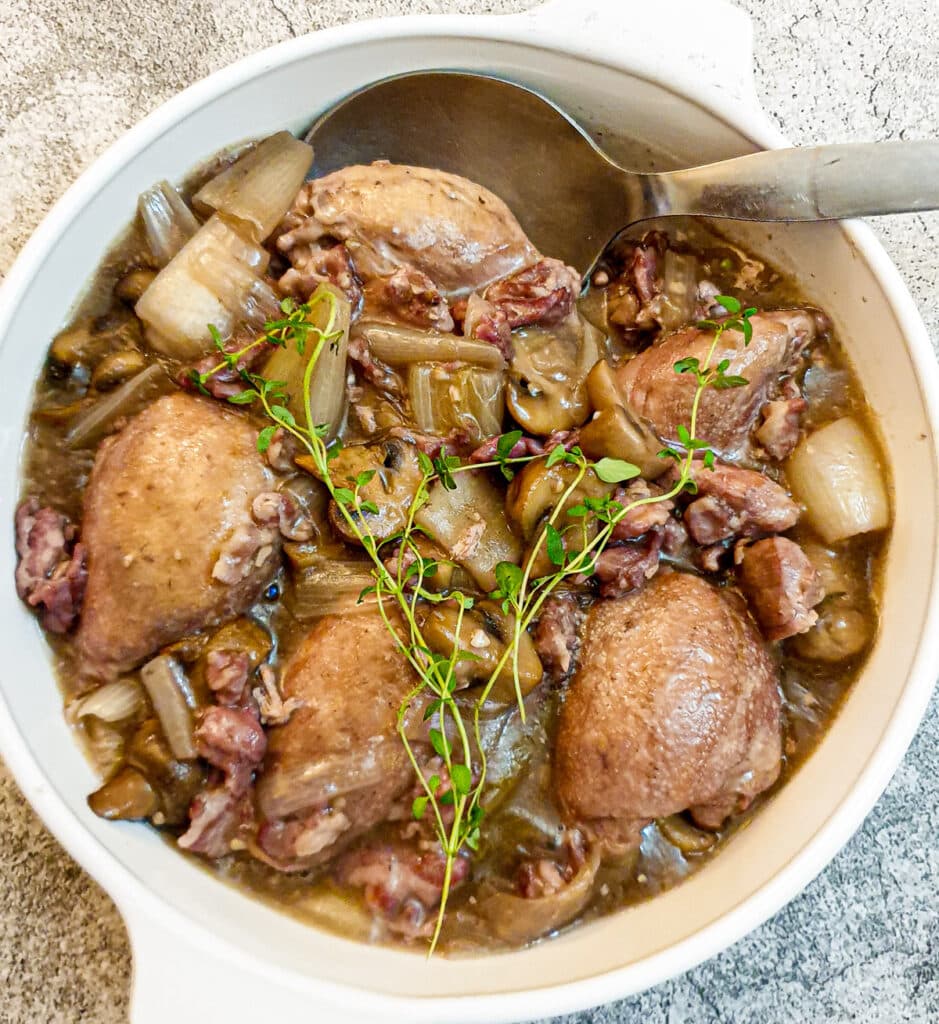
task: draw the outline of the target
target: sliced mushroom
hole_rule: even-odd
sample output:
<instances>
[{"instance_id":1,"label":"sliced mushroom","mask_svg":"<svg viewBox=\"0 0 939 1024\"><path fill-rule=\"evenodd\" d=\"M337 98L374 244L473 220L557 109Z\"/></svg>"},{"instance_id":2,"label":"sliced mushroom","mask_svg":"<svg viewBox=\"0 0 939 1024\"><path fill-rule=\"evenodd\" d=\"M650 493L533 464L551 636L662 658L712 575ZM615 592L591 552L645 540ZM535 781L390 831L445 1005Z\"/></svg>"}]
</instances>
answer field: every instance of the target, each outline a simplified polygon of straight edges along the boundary
<instances>
[{"instance_id":1,"label":"sliced mushroom","mask_svg":"<svg viewBox=\"0 0 939 1024\"><path fill-rule=\"evenodd\" d=\"M669 461L658 456L664 445L647 422L634 412L620 391L609 363L603 360L596 363L587 378L586 386L592 407L596 410L594 417L581 429L579 439L580 445L585 454L594 459L606 457L621 459L638 466L646 479L655 479L668 469Z\"/></svg>"},{"instance_id":2,"label":"sliced mushroom","mask_svg":"<svg viewBox=\"0 0 939 1024\"><path fill-rule=\"evenodd\" d=\"M432 537L449 555L452 560L459 563L487 594L496 588L495 567L502 561L518 564L521 554L521 546L505 519L503 494L483 470L456 472L452 489L445 488L439 480L431 486L429 500L415 513L415 522Z\"/></svg>"},{"instance_id":3,"label":"sliced mushroom","mask_svg":"<svg viewBox=\"0 0 939 1024\"><path fill-rule=\"evenodd\" d=\"M864 611L868 601L867 584L843 550L838 551L814 541L802 541L802 547L818 574L826 596L816 608L818 620L810 630L787 641L787 649L801 658L828 663L836 663L859 654L866 649L872 637L873 617Z\"/></svg>"},{"instance_id":4,"label":"sliced mushroom","mask_svg":"<svg viewBox=\"0 0 939 1024\"><path fill-rule=\"evenodd\" d=\"M350 513L358 518L376 540L383 541L403 528L423 476L419 463L417 447L398 439L390 439L377 444L355 445L344 448L330 464L330 475L336 485L353 489L357 478L363 473L374 472L373 476L358 492L362 503L373 503L379 512ZM334 530L347 541L358 544L358 539L335 502L330 502L329 519ZM302 456L297 459L297 464L314 475L319 476L311 457Z\"/></svg>"},{"instance_id":5,"label":"sliced mushroom","mask_svg":"<svg viewBox=\"0 0 939 1024\"><path fill-rule=\"evenodd\" d=\"M148 718L141 724L130 740L127 747L126 764L144 776L159 797L160 804L159 809L167 824L178 824L184 822L192 799L204 782L205 774L198 761L180 761L173 757L157 718Z\"/></svg>"},{"instance_id":6,"label":"sliced mushroom","mask_svg":"<svg viewBox=\"0 0 939 1024\"><path fill-rule=\"evenodd\" d=\"M421 632L432 651L450 658L455 648L471 654L473 658L456 662L455 673L459 687L486 683L492 676L512 639L515 623L514 616L504 614L498 604L492 601L483 601L478 603L459 620L459 611L451 605L435 605L423 618ZM523 698L541 682L543 669L528 631L521 633L518 648L518 668L519 686ZM487 699L494 703L509 704L517 700L512 660L508 659L500 671Z\"/></svg>"},{"instance_id":7,"label":"sliced mushroom","mask_svg":"<svg viewBox=\"0 0 939 1024\"><path fill-rule=\"evenodd\" d=\"M48 357L52 367L58 370L71 371L86 364L95 351L95 339L92 333L90 321L84 321L67 329L56 336L51 344ZM99 355L106 349L102 345Z\"/></svg>"},{"instance_id":8,"label":"sliced mushroom","mask_svg":"<svg viewBox=\"0 0 939 1024\"><path fill-rule=\"evenodd\" d=\"M148 818L158 811L160 804L158 795L145 777L134 768L125 767L88 797L88 805L97 816L110 820L139 820Z\"/></svg>"},{"instance_id":9,"label":"sliced mushroom","mask_svg":"<svg viewBox=\"0 0 939 1024\"><path fill-rule=\"evenodd\" d=\"M818 620L808 631L790 640L787 647L800 657L810 660L828 663L837 663L861 653L869 644L872 633L872 624L868 617L855 607L851 598L845 595L825 599L817 608Z\"/></svg>"},{"instance_id":10,"label":"sliced mushroom","mask_svg":"<svg viewBox=\"0 0 939 1024\"><path fill-rule=\"evenodd\" d=\"M547 436L554 431L571 429L582 424L589 414L589 404L585 384L586 375L599 358L602 335L598 329L581 317L552 329L533 327L518 330L513 335L514 355L510 366L506 391L506 400L511 415L529 433L538 436Z\"/></svg>"},{"instance_id":11,"label":"sliced mushroom","mask_svg":"<svg viewBox=\"0 0 939 1024\"><path fill-rule=\"evenodd\" d=\"M535 538L544 519L557 505L566 490L574 481L578 472L576 467L566 463L559 463L549 467L546 459L538 459L528 464L513 480L508 489L506 497L506 515L513 531L525 541L530 541ZM602 482L592 471L588 471L566 502L568 509L583 501L584 497L601 497L610 492L611 486ZM563 513L557 528L562 529L571 522Z\"/></svg>"},{"instance_id":12,"label":"sliced mushroom","mask_svg":"<svg viewBox=\"0 0 939 1024\"><path fill-rule=\"evenodd\" d=\"M93 397L87 395L85 398L63 405L46 406L35 410L32 415L35 419L50 423L65 423L73 419L93 405L95 401Z\"/></svg>"},{"instance_id":13,"label":"sliced mushroom","mask_svg":"<svg viewBox=\"0 0 939 1024\"><path fill-rule=\"evenodd\" d=\"M157 271L150 268L133 268L125 273L116 283L114 289L114 294L116 298L132 306L138 301L157 275Z\"/></svg>"},{"instance_id":14,"label":"sliced mushroom","mask_svg":"<svg viewBox=\"0 0 939 1024\"><path fill-rule=\"evenodd\" d=\"M91 386L100 392L115 387L134 376L146 368L147 364L145 357L139 352L133 349L128 349L106 355L96 366L91 377Z\"/></svg>"},{"instance_id":15,"label":"sliced mushroom","mask_svg":"<svg viewBox=\"0 0 939 1024\"><path fill-rule=\"evenodd\" d=\"M501 891L481 894L476 912L489 923L492 933L515 946L527 943L556 930L575 918L589 902L599 864L597 853L592 853L571 880L555 892L539 898L527 899L513 893Z\"/></svg>"},{"instance_id":16,"label":"sliced mushroom","mask_svg":"<svg viewBox=\"0 0 939 1024\"><path fill-rule=\"evenodd\" d=\"M132 313L114 312L92 320L84 320L57 335L49 349L49 364L53 371L70 373L95 366L108 353L123 349L137 347L142 341L141 324Z\"/></svg>"},{"instance_id":17,"label":"sliced mushroom","mask_svg":"<svg viewBox=\"0 0 939 1024\"><path fill-rule=\"evenodd\" d=\"M659 819L656 824L660 832L669 843L677 848L685 855L702 853L711 849L719 839L716 833L699 829L688 822L682 815L676 814L663 819Z\"/></svg>"},{"instance_id":18,"label":"sliced mushroom","mask_svg":"<svg viewBox=\"0 0 939 1024\"><path fill-rule=\"evenodd\" d=\"M607 360L598 360L591 369L585 381L585 385L591 405L597 411L623 404L623 396L619 388L612 368Z\"/></svg>"}]
</instances>

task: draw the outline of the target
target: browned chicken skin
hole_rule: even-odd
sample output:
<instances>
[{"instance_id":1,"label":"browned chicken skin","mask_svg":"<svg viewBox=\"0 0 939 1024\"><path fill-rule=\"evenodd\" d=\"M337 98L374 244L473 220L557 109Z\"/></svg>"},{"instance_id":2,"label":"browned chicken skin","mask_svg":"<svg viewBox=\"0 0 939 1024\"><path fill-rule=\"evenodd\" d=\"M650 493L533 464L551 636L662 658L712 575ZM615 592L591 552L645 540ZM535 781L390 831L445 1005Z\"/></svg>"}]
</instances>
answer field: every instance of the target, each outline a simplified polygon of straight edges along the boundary
<instances>
[{"instance_id":1,"label":"browned chicken skin","mask_svg":"<svg viewBox=\"0 0 939 1024\"><path fill-rule=\"evenodd\" d=\"M286 845L270 827L260 835L261 845L275 860L289 861L298 858L307 864L332 857L339 848L387 817L394 802L413 781L413 773L396 728L397 709L414 684L414 675L377 612L363 612L346 616L329 616L318 622L285 667L281 689L285 698L304 702L285 725L270 730L267 759L257 788L260 809L269 822L296 816L306 837ZM328 844L317 849L323 832L324 813L329 815Z\"/></svg>"},{"instance_id":2,"label":"browned chicken skin","mask_svg":"<svg viewBox=\"0 0 939 1024\"><path fill-rule=\"evenodd\" d=\"M807 310L783 310L752 315L753 336L749 345L745 345L743 335L736 331L727 331L722 335L709 365L713 367L726 358L731 361L726 374L743 376L748 385L730 389L706 389L701 398L696 430L697 436L725 454L732 454L743 447L762 407L776 393L779 376L789 371L800 354L821 332L817 314ZM696 327L687 327L668 335L621 366L617 372L620 385L635 411L648 419L664 439L675 441L679 425L689 425L692 402L697 385L693 373L675 373L674 364L685 357L697 357L703 367L713 339L713 332Z\"/></svg>"},{"instance_id":3,"label":"browned chicken skin","mask_svg":"<svg viewBox=\"0 0 939 1024\"><path fill-rule=\"evenodd\" d=\"M740 598L695 576L676 572L658 576L637 594L596 604L590 611L578 667L560 716L554 767L554 784L566 822L588 828L606 848L621 849L637 844L641 828L654 819L689 809L700 824L717 828L730 812L741 809L778 778L782 743L777 672Z\"/></svg>"},{"instance_id":4,"label":"browned chicken skin","mask_svg":"<svg viewBox=\"0 0 939 1024\"><path fill-rule=\"evenodd\" d=\"M163 645L193 630L233 617L252 604L278 564L279 541L273 533L259 530L250 518L253 497L271 488L272 477L256 450L256 431L245 419L208 400L177 393L153 403L99 448L84 498L83 541L88 556L88 580L77 643L85 661L105 674L129 669ZM225 560L227 583L217 578L220 560ZM243 540L240 563L231 542Z\"/></svg>"},{"instance_id":5,"label":"browned chicken skin","mask_svg":"<svg viewBox=\"0 0 939 1024\"><path fill-rule=\"evenodd\" d=\"M428 276L448 300L466 295L535 262L539 256L506 204L488 190L461 177L437 170L379 162L369 165L349 166L305 184L282 226L277 245L298 268L314 250L334 240L345 243L361 278L389 277L406 264Z\"/></svg>"}]
</instances>

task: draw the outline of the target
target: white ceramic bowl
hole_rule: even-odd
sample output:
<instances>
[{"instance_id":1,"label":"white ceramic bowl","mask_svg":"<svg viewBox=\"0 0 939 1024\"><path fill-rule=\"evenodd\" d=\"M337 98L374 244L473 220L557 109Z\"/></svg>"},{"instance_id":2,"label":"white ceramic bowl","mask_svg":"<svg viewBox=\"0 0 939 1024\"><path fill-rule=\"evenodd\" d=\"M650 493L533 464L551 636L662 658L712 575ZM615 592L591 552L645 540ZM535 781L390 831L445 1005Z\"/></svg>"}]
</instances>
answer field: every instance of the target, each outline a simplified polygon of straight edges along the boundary
<instances>
[{"instance_id":1,"label":"white ceramic bowl","mask_svg":"<svg viewBox=\"0 0 939 1024\"><path fill-rule=\"evenodd\" d=\"M747 244L799 272L811 295L833 315L878 416L893 470L896 523L887 563L881 637L841 714L808 762L716 859L686 883L656 899L522 952L452 961L357 945L304 926L220 884L140 825L103 823L85 807L95 780L63 720L46 647L34 620L14 596L12 542L0 546L0 644L5 652L0 685L0 747L24 792L67 849L112 894L127 922L135 957L132 1017L136 1023L279 1021L511 1021L558 1014L635 992L684 970L730 945L804 888L854 832L894 772L920 720L937 674L937 372L924 328L896 271L866 227L846 224L745 229ZM174 98L119 141L69 190L24 249L0 296L0 372L6 398L0 415L0 517L9 524L16 499L23 423L48 339L60 328L95 262L133 214L137 193L159 178L178 179L200 159L239 139L307 125L313 114L355 87L393 73L430 66L493 70L541 88L589 126L636 136L690 164L785 144L757 103L746 61L751 36L748 18L720 0L659 0L651 9L614 0L555 0L524 16L407 18L362 23L290 41L231 66ZM709 39L734 36L735 61L719 61Z\"/></svg>"}]
</instances>

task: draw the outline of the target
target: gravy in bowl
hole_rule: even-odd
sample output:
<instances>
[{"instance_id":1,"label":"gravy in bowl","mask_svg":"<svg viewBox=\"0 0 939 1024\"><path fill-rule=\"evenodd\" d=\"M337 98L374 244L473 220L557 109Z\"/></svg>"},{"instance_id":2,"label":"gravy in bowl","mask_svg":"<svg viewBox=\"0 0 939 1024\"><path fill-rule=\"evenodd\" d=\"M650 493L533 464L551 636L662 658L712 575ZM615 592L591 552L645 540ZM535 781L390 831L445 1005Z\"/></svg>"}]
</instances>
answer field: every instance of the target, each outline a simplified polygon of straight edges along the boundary
<instances>
[{"instance_id":1,"label":"gravy in bowl","mask_svg":"<svg viewBox=\"0 0 939 1024\"><path fill-rule=\"evenodd\" d=\"M221 876L313 923L360 939L457 952L520 946L663 891L706 862L791 773L832 720L877 631L878 574L890 522L888 474L864 398L826 315L801 300L797 284L696 222L667 221L621 240L583 291L577 273L533 247L507 206L480 186L435 170L375 164L304 182L310 151L282 132L174 188L163 183L141 196L139 222L98 270L81 315L52 341L30 422L22 503L17 512L18 592L36 610L56 652L67 710L103 777L89 805L103 817L146 820Z\"/></svg>"}]
</instances>

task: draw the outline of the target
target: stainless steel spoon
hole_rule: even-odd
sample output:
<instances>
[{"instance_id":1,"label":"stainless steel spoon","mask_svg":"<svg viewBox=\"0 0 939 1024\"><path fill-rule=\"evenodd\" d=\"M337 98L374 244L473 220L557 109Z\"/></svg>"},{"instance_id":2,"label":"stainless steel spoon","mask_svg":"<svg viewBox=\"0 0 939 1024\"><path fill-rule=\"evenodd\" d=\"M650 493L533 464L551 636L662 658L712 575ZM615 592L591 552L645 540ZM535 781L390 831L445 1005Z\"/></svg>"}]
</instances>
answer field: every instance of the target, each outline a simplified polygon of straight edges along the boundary
<instances>
[{"instance_id":1,"label":"stainless steel spoon","mask_svg":"<svg viewBox=\"0 0 939 1024\"><path fill-rule=\"evenodd\" d=\"M611 240L627 226L649 218L673 215L694 215L755 221L817 221L939 208L939 140L837 145L768 151L698 167L664 173L638 173L619 166L602 151L585 131L549 99L521 86L492 76L435 70L383 79L345 98L318 119L306 137L314 148L313 174L320 175L343 166L381 159L454 172L484 185L506 201L541 252L561 258L587 275Z\"/></svg>"}]
</instances>

